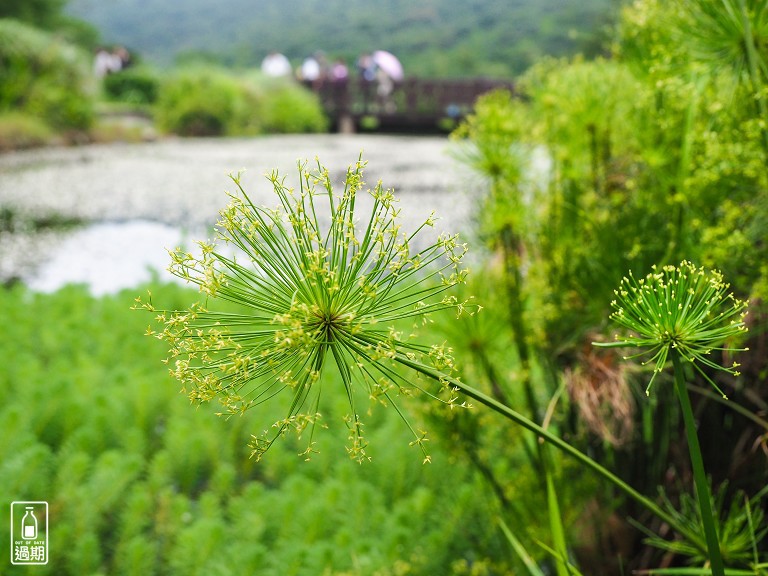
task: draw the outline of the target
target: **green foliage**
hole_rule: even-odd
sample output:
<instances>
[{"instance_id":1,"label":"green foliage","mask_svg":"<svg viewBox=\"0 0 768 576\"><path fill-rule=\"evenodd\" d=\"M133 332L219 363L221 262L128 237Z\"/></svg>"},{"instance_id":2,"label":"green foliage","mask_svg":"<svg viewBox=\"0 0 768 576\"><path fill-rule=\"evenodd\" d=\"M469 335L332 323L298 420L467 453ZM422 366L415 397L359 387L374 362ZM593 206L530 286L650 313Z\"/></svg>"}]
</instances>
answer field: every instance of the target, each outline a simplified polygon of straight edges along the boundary
<instances>
[{"instance_id":1,"label":"green foliage","mask_svg":"<svg viewBox=\"0 0 768 576\"><path fill-rule=\"evenodd\" d=\"M162 84L158 100L156 117L159 127L163 130L185 136L220 136L238 133L258 132L258 122L249 113L249 109L253 111L255 97L244 88L236 79L216 70L198 68L179 72Z\"/></svg>"},{"instance_id":2,"label":"green foliage","mask_svg":"<svg viewBox=\"0 0 768 576\"><path fill-rule=\"evenodd\" d=\"M160 80L156 72L150 69L141 67L130 67L115 73L106 75L103 79L103 89L108 98L116 101L134 104L152 104L158 99Z\"/></svg>"},{"instance_id":3,"label":"green foliage","mask_svg":"<svg viewBox=\"0 0 768 576\"><path fill-rule=\"evenodd\" d=\"M620 51L625 58L638 64L650 64L643 73L670 75L671 73L689 70L692 65L701 72L713 71L717 73L725 72L736 82L750 82L756 72L760 84L766 80L766 50L768 35L768 13L762 0L726 0L719 2L691 0L674 0L668 3L654 0L635 1L624 9Z\"/></svg>"},{"instance_id":4,"label":"green foliage","mask_svg":"<svg viewBox=\"0 0 768 576\"><path fill-rule=\"evenodd\" d=\"M0 151L16 150L44 145L52 140L53 133L49 126L38 118L17 112L0 113Z\"/></svg>"},{"instance_id":5,"label":"green foliage","mask_svg":"<svg viewBox=\"0 0 768 576\"><path fill-rule=\"evenodd\" d=\"M680 215L677 246L696 251L701 262L722 270L737 288L743 287L743 295L765 296L758 288L765 283L761 262L765 261L766 246L757 233L768 217L765 191L768 187L765 165L768 155L768 136L762 119L768 114L765 89L768 46L766 39L766 12L764 3L733 0L720 3L678 1L664 4L651 0L644 0L626 10L621 49L636 75L650 86L656 105L652 111L656 127L646 145L647 150L661 141L665 144L651 167L661 167L673 185L671 208ZM658 162L663 157L674 162Z\"/></svg>"},{"instance_id":6,"label":"green foliage","mask_svg":"<svg viewBox=\"0 0 768 576\"><path fill-rule=\"evenodd\" d=\"M634 129L642 116L647 97L642 86L623 63L603 59L567 62L547 59L539 62L521 79L520 90L531 98L531 112L537 120L535 137L548 144L548 148L558 165L556 169L569 171L566 175L581 179L591 178L598 193L608 175L596 171L607 166L599 164L600 160L624 156L637 150L639 133Z\"/></svg>"},{"instance_id":7,"label":"green foliage","mask_svg":"<svg viewBox=\"0 0 768 576\"><path fill-rule=\"evenodd\" d=\"M70 0L4 0L0 6L0 20L7 19L18 21L30 26L48 31L55 31L58 36L70 42L89 50L96 46L98 39L98 33L96 29L82 20L71 18L65 15L65 8Z\"/></svg>"},{"instance_id":8,"label":"green foliage","mask_svg":"<svg viewBox=\"0 0 768 576\"><path fill-rule=\"evenodd\" d=\"M725 482L714 496L714 505L717 511L718 525L718 532L720 536L723 559L730 564L756 567L759 563L755 554L757 544L763 541L768 532L764 511L761 507L760 500L766 493L765 489L751 499L739 491L730 497L726 496L728 486ZM695 498L688 494L682 494L678 511L665 494L659 495L665 506L683 522L704 537L701 526L701 514ZM705 565L706 558L687 542L666 540L650 533L647 538L651 545L686 557L691 565Z\"/></svg>"},{"instance_id":9,"label":"green foliage","mask_svg":"<svg viewBox=\"0 0 768 576\"><path fill-rule=\"evenodd\" d=\"M523 167L530 159L526 156L520 157L519 149L515 147L526 131L526 118L522 103L513 98L512 94L505 90L496 90L482 96L477 100L471 121L463 123L453 132L453 138L459 141L466 140L471 141L471 146L465 146L462 151L463 160L467 162L477 171L491 178L493 182L518 182ZM515 201L519 196L512 196L509 201Z\"/></svg>"},{"instance_id":10,"label":"green foliage","mask_svg":"<svg viewBox=\"0 0 768 576\"><path fill-rule=\"evenodd\" d=\"M56 37L16 21L6 19L0 21L0 111L18 111L38 117L57 130L86 130L93 120L93 88L87 56L78 49Z\"/></svg>"},{"instance_id":11,"label":"green foliage","mask_svg":"<svg viewBox=\"0 0 768 576\"><path fill-rule=\"evenodd\" d=\"M5 0L0 8L0 19L8 18L25 22L36 26L49 27L60 19L61 12L67 0Z\"/></svg>"},{"instance_id":12,"label":"green foliage","mask_svg":"<svg viewBox=\"0 0 768 576\"><path fill-rule=\"evenodd\" d=\"M756 445L764 441L765 428L753 416L764 405L765 353L765 232L767 188L764 92L764 3L639 0L624 10L615 57L610 60L541 60L518 83L523 99L492 93L480 99L472 116L457 131L466 159L479 173L477 189L485 193L479 233L491 252L492 277L506 294L493 296L497 328L512 349L505 360L487 341L472 337L468 354L458 356L468 374L482 374L496 398L527 399L531 414L541 417L649 495L662 482L671 499L681 488L667 476L673 469L680 479L690 479L690 467L678 442L684 423L673 392L657 389L660 398L647 400L635 391L645 388L655 366L637 370L620 366L613 354L587 348L608 317L614 288L626 274L691 259L723 271L739 301L749 297L750 348L735 359L745 367L742 377L716 370L713 364L732 366L731 353L712 347L712 360L684 377L699 392L708 380L742 406L736 408L694 395L704 460L719 484L730 470L749 462L749 471L738 478L752 495L765 484L764 462L736 439L747 438ZM565 385L569 400L546 413L536 405L554 395ZM623 568L639 568L639 542L635 539ZM479 445L492 450L483 469L499 470L493 439ZM765 554L765 545L757 544L755 559ZM580 536L571 530L568 543ZM695 546L702 553L702 537ZM687 328L694 334L702 325Z\"/></svg>"},{"instance_id":13,"label":"green foliage","mask_svg":"<svg viewBox=\"0 0 768 576\"><path fill-rule=\"evenodd\" d=\"M328 128L329 122L315 94L296 85L292 82L276 81L265 83L265 91L261 114L264 132L271 134L279 133L325 132Z\"/></svg>"},{"instance_id":14,"label":"green foliage","mask_svg":"<svg viewBox=\"0 0 768 576\"><path fill-rule=\"evenodd\" d=\"M487 556L503 563L505 555L501 541L485 528L492 524L493 506L483 495L470 469L449 459L438 446L433 447L434 463L424 467L417 451L407 449L408 435L394 415L376 411L369 436L376 447L373 461L362 467L344 458L330 458L347 437L345 426L331 427L321 440L323 454L308 464L296 457L301 446L290 441L275 447L262 465L249 460L246 445L255 426L264 421L264 412L223 421L206 410L192 410L160 363L166 345L142 334L147 318L130 310L134 292L94 299L81 287L69 287L51 295L35 294L20 287L0 291L0 354L11 359L0 373L0 500L48 500L50 507L50 565L36 567L35 573L62 576L88 574L120 575L297 574L414 575L451 574L454 561ZM176 286L152 287L154 295L178 309L197 293ZM324 394L329 415L344 413L347 398L330 386ZM0 538L8 542L8 521L0 523Z\"/></svg>"},{"instance_id":15,"label":"green foliage","mask_svg":"<svg viewBox=\"0 0 768 576\"><path fill-rule=\"evenodd\" d=\"M161 83L156 109L156 119L162 130L185 136L232 136L260 134L269 131L294 132L317 132L326 129L327 123L319 103L313 95L297 84L268 82L258 78L242 77L218 68L199 65L181 69Z\"/></svg>"}]
</instances>

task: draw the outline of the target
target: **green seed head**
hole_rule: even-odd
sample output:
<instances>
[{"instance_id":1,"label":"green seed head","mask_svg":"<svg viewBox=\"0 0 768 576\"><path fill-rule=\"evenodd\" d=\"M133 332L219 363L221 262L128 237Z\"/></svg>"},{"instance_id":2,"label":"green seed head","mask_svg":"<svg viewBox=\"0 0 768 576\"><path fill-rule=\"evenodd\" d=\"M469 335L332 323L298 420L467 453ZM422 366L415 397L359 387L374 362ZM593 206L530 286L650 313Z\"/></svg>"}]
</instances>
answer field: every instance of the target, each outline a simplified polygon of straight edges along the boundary
<instances>
[{"instance_id":1,"label":"green seed head","mask_svg":"<svg viewBox=\"0 0 768 576\"><path fill-rule=\"evenodd\" d=\"M655 377L664 367L671 351L693 364L702 375L722 394L722 390L702 371L700 364L738 375L736 363L728 368L716 363L709 357L714 350L736 351L741 349L722 347L748 331L744 322L748 302L736 299L728 290L729 286L717 270L706 271L684 260L679 266L665 266L660 269L655 268L644 278L637 280L632 273L623 278L611 304L614 310L610 317L628 332L623 336L617 336L614 343L595 343L602 346L631 347L645 349L637 355L646 357L645 363L654 363L654 372L646 391L648 393Z\"/></svg>"},{"instance_id":2,"label":"green seed head","mask_svg":"<svg viewBox=\"0 0 768 576\"><path fill-rule=\"evenodd\" d=\"M269 176L279 204L275 210L256 206L241 187L239 175L232 177L238 190L218 221L216 242L200 243L201 256L178 250L171 252L171 273L196 285L208 296L206 306L195 305L184 311L160 311L158 318L164 328L155 335L170 344L169 367L194 401L219 400L225 414L239 414L270 399L284 399L284 416L252 441L253 455L259 459L277 438L292 430L300 435L309 429L306 456L313 451L312 432L321 418L319 399L326 369L332 364L340 375L351 410L346 420L350 438L349 453L359 461L367 458L362 424L356 402L359 385L375 401L394 406L397 395L410 393L421 384L418 378L405 378L399 368L418 361L449 371L453 364L448 348L420 343L395 328L405 319L423 323L430 313L451 308L461 313L470 306L445 292L465 279L467 271L460 266L466 247L454 236L443 235L426 241L419 235L434 224L433 214L410 236L401 231L395 197L379 183L361 201L364 162L359 161L347 170L342 194L335 193L327 170L318 163L315 171L299 164L300 186L290 189L276 172ZM224 311L216 304L225 300L238 305L237 311ZM423 448L425 438L414 430L415 442ZM226 244L236 256L227 256L218 245ZM442 401L453 403L453 393L448 389Z\"/></svg>"}]
</instances>

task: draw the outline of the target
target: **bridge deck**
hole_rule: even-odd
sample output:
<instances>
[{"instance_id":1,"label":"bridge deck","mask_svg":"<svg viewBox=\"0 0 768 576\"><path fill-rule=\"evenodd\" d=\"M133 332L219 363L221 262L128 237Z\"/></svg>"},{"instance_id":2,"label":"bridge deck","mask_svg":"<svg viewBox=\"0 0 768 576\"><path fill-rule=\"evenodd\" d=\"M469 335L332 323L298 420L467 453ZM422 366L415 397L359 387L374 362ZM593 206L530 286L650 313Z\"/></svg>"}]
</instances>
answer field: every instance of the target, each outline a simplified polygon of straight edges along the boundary
<instances>
[{"instance_id":1,"label":"bridge deck","mask_svg":"<svg viewBox=\"0 0 768 576\"><path fill-rule=\"evenodd\" d=\"M328 81L314 87L335 129L341 131L352 131L370 126L380 130L395 130L430 131L449 130L472 110L477 97L491 90L502 88L514 91L513 82L484 79L428 79L408 78L392 85L390 90L374 81L367 81L361 78L351 78L345 81L334 82Z\"/></svg>"}]
</instances>

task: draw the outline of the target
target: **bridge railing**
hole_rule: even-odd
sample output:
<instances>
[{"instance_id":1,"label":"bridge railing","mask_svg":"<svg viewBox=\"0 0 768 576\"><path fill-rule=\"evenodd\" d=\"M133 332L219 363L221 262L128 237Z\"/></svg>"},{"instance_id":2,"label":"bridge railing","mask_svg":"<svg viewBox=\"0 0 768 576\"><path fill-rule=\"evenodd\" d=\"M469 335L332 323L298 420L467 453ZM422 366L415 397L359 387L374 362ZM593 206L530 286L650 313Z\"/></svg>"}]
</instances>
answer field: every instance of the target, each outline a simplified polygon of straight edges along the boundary
<instances>
[{"instance_id":1,"label":"bridge railing","mask_svg":"<svg viewBox=\"0 0 768 576\"><path fill-rule=\"evenodd\" d=\"M438 130L444 127L453 125L471 112L478 97L491 90L502 88L514 91L513 82L482 78L466 79L431 79L407 78L403 81L385 85L359 78L350 78L344 81L327 81L314 87L326 112L337 130L344 131L355 131L365 122L374 123L380 129Z\"/></svg>"}]
</instances>

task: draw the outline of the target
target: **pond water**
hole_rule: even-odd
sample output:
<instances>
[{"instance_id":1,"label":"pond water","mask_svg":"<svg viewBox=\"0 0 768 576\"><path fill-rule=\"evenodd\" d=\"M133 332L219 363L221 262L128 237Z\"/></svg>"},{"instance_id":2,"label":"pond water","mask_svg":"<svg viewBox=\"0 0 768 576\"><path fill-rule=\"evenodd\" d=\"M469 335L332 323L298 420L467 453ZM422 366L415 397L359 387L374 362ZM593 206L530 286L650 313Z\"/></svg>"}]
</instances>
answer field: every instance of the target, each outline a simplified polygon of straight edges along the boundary
<instances>
[{"instance_id":1,"label":"pond water","mask_svg":"<svg viewBox=\"0 0 768 576\"><path fill-rule=\"evenodd\" d=\"M404 230L419 224L434 210L440 217L436 231L466 231L470 225L476 191L468 169L455 158L456 147L445 138L369 135L303 135L221 140L170 140L153 143L56 148L0 155L0 210L15 217L16 225L0 227L0 283L18 279L38 291L53 291L68 283L86 284L95 295L112 293L157 278L164 280L173 278L165 269L170 261L166 250L210 237L220 209L227 204L226 190L234 190L228 174L246 169L242 182L256 204L274 205L274 196L264 175L277 169L291 185L298 184L296 162L319 159L339 185L347 166L354 163L361 153L368 162L366 177L368 188L380 180L400 198ZM50 223L44 227L28 224L41 221Z\"/></svg>"},{"instance_id":2,"label":"pond water","mask_svg":"<svg viewBox=\"0 0 768 576\"><path fill-rule=\"evenodd\" d=\"M122 222L100 222L88 225L61 235L53 250L32 270L22 279L30 288L37 291L50 292L70 283L87 285L94 295L113 293L122 289L155 279L167 281L174 278L166 269L169 262L167 249L186 243L189 237L179 229L165 224L143 220L133 220Z\"/></svg>"}]
</instances>

